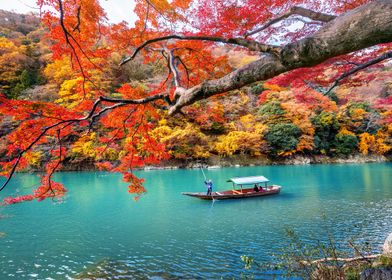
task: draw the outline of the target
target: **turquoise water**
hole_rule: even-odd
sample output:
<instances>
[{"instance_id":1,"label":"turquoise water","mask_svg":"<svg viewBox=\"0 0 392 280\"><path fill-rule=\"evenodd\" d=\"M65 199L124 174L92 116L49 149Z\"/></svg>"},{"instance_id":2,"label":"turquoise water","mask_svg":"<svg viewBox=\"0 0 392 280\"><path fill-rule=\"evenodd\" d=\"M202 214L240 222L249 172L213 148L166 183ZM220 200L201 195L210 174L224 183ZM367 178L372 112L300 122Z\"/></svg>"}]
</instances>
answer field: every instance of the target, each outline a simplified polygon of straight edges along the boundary
<instances>
[{"instance_id":1,"label":"turquoise water","mask_svg":"<svg viewBox=\"0 0 392 280\"><path fill-rule=\"evenodd\" d=\"M290 227L306 240L310 236L325 236L325 226L329 227L340 246L344 247L344 240L358 235L372 242L373 248L377 251L388 233L392 231L392 164L337 165L273 166L211 169L205 172L215 183L215 190L223 190L232 186L224 181L229 177L240 176L264 175L275 183L283 186L282 193L276 196L243 200L208 202L180 195L184 191L205 191L201 170L158 170L137 172L146 179L148 193L137 202L133 201L119 175L99 172L70 172L57 174L56 179L68 186L69 191L64 202L59 203L50 201L24 203L0 208L0 231L6 234L0 238L0 279L70 279L82 272L90 271L104 278L121 279L217 279L238 278L243 270L240 255L249 255L260 261L271 261L271 255L288 245L283 231ZM1 195L0 199L18 190L22 193L38 182L38 177L30 174L19 174ZM258 279L270 279L260 272L254 271Z\"/></svg>"}]
</instances>

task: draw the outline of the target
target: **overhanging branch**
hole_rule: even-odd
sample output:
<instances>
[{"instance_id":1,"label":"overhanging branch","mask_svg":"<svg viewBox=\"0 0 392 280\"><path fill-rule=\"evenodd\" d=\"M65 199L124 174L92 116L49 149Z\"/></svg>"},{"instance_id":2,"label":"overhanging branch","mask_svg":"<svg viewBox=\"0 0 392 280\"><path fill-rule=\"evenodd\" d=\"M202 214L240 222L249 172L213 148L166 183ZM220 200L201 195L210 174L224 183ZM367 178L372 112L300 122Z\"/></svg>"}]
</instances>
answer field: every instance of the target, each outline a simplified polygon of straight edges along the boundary
<instances>
[{"instance_id":1,"label":"overhanging branch","mask_svg":"<svg viewBox=\"0 0 392 280\"><path fill-rule=\"evenodd\" d=\"M244 47L252 51L272 53L279 53L281 49L277 46L259 43L255 41L242 38L226 38L210 36L193 36L171 35L160 37L152 39L145 42L141 45L136 48L132 55L126 58L121 61L120 65L123 65L131 60L133 60L139 52L147 46L156 42L165 41L173 39L178 40L183 40L204 41L208 41L220 43L236 45Z\"/></svg>"},{"instance_id":2,"label":"overhanging branch","mask_svg":"<svg viewBox=\"0 0 392 280\"><path fill-rule=\"evenodd\" d=\"M392 57L392 51L388 52L387 52L376 58L368 61L368 62L359 65L344 73L336 79L330 88L326 91L324 95L328 95L341 81L350 76L370 66L381 62L387 59L391 59Z\"/></svg>"},{"instance_id":3,"label":"overhanging branch","mask_svg":"<svg viewBox=\"0 0 392 280\"><path fill-rule=\"evenodd\" d=\"M264 30L272 25L281 21L291 16L292 15L297 15L305 17L311 19L315 21L326 22L333 20L336 16L319 12L316 12L312 10L297 6L291 7L288 11L277 17L270 20L261 27L256 29L252 31L246 32L244 35L245 38L253 35Z\"/></svg>"}]
</instances>

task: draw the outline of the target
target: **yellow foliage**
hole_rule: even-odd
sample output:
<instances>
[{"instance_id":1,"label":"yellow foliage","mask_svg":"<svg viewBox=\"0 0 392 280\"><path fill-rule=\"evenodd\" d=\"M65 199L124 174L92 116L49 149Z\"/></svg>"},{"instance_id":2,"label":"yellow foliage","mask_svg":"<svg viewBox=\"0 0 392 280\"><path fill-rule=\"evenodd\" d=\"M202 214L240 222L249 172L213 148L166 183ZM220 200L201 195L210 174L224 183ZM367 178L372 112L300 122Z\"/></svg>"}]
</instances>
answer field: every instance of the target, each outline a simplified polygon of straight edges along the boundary
<instances>
[{"instance_id":1,"label":"yellow foliage","mask_svg":"<svg viewBox=\"0 0 392 280\"><path fill-rule=\"evenodd\" d=\"M364 109L360 108L354 108L356 109L352 109L350 112L351 117L353 120L354 121L358 120L362 120L367 113Z\"/></svg>"},{"instance_id":2,"label":"yellow foliage","mask_svg":"<svg viewBox=\"0 0 392 280\"><path fill-rule=\"evenodd\" d=\"M104 159L109 161L113 161L117 160L119 155L118 151L112 148L107 148L103 153L103 155L102 155Z\"/></svg>"},{"instance_id":3,"label":"yellow foliage","mask_svg":"<svg viewBox=\"0 0 392 280\"><path fill-rule=\"evenodd\" d=\"M359 137L360 140L358 146L359 144L359 150L362 154L366 155L368 154L370 149L374 147L375 142L375 138L373 135L369 135L371 134L365 132L365 133L360 134Z\"/></svg>"},{"instance_id":4,"label":"yellow foliage","mask_svg":"<svg viewBox=\"0 0 392 280\"><path fill-rule=\"evenodd\" d=\"M249 114L242 116L239 120L239 124L242 128L242 130L246 131L250 131L252 130L255 123L256 122L255 117L255 116L251 114Z\"/></svg>"},{"instance_id":5,"label":"yellow foliage","mask_svg":"<svg viewBox=\"0 0 392 280\"><path fill-rule=\"evenodd\" d=\"M36 166L40 164L43 153L42 151L31 151L26 153L26 159L29 165L34 166Z\"/></svg>"},{"instance_id":6,"label":"yellow foliage","mask_svg":"<svg viewBox=\"0 0 392 280\"><path fill-rule=\"evenodd\" d=\"M186 124L185 128L177 127L173 128L173 129L166 125L166 121L160 121L162 125L158 127L151 131L150 135L160 142L165 144L168 148L169 152L173 157L178 158L187 158L191 157L196 158L208 158L210 155L209 150L209 146L208 137L201 132L199 128L189 123Z\"/></svg>"},{"instance_id":7,"label":"yellow foliage","mask_svg":"<svg viewBox=\"0 0 392 280\"><path fill-rule=\"evenodd\" d=\"M278 155L283 157L287 157L292 155L296 153L297 150L294 149L294 150L279 152Z\"/></svg>"},{"instance_id":8,"label":"yellow foliage","mask_svg":"<svg viewBox=\"0 0 392 280\"><path fill-rule=\"evenodd\" d=\"M10 89L11 85L19 81L19 77L20 73L24 67L24 65L27 61L26 50L26 46L21 46L19 47L10 40L4 37L0 37L0 92L4 90Z\"/></svg>"},{"instance_id":9,"label":"yellow foliage","mask_svg":"<svg viewBox=\"0 0 392 280\"><path fill-rule=\"evenodd\" d=\"M360 140L358 146L359 144L359 150L362 154L366 155L370 152L382 155L386 153L391 150L391 146L385 143L386 137L387 139L387 134L381 131L377 131L376 135L372 135L366 132L359 135Z\"/></svg>"},{"instance_id":10,"label":"yellow foliage","mask_svg":"<svg viewBox=\"0 0 392 280\"><path fill-rule=\"evenodd\" d=\"M347 129L348 128L343 127L339 130L338 135L345 135L356 136L355 133L352 132Z\"/></svg>"},{"instance_id":11,"label":"yellow foliage","mask_svg":"<svg viewBox=\"0 0 392 280\"><path fill-rule=\"evenodd\" d=\"M45 76L49 79L48 80L57 84L60 85L67 80L71 79L73 71L72 70L70 60L68 57L66 57L60 60L55 60L54 62L50 63L45 67L44 72Z\"/></svg>"},{"instance_id":12,"label":"yellow foliage","mask_svg":"<svg viewBox=\"0 0 392 280\"><path fill-rule=\"evenodd\" d=\"M380 130L376 133L376 143L375 152L378 154L384 154L390 151L392 147L384 142L388 139L388 134L385 133Z\"/></svg>"},{"instance_id":13,"label":"yellow foliage","mask_svg":"<svg viewBox=\"0 0 392 280\"><path fill-rule=\"evenodd\" d=\"M166 124L166 120L162 121L160 121L158 126L151 131L150 134L153 137L158 140L161 140L167 137L172 134L172 129L168 126Z\"/></svg>"},{"instance_id":14,"label":"yellow foliage","mask_svg":"<svg viewBox=\"0 0 392 280\"><path fill-rule=\"evenodd\" d=\"M219 137L214 149L219 155L226 156L230 156L236 153L248 153L252 155L260 155L260 152L263 141L261 139L261 135L257 133L253 132L243 131L233 131L225 135Z\"/></svg>"},{"instance_id":15,"label":"yellow foliage","mask_svg":"<svg viewBox=\"0 0 392 280\"><path fill-rule=\"evenodd\" d=\"M283 156L287 156L291 155L296 152L300 152L306 150L310 151L314 149L314 138L315 130L312 124L310 119L311 111L305 107L300 104L297 104L293 102L286 102L281 104L282 109L283 108L286 113L285 115L287 119L288 119L300 129L302 134L299 139L299 141L297 145L296 150L292 151L284 152ZM332 118L325 121L332 122Z\"/></svg>"},{"instance_id":16,"label":"yellow foliage","mask_svg":"<svg viewBox=\"0 0 392 280\"><path fill-rule=\"evenodd\" d=\"M297 152L306 150L310 151L314 149L315 145L314 146L313 135L302 135L299 137L299 141L297 145L296 150Z\"/></svg>"},{"instance_id":17,"label":"yellow foliage","mask_svg":"<svg viewBox=\"0 0 392 280\"><path fill-rule=\"evenodd\" d=\"M81 100L92 98L100 91L104 91L109 90L110 85L109 81L104 80L104 76L99 71L95 70L88 73L91 75L88 80L85 80L81 77L68 79L63 81L60 87L59 93L59 97L55 102L63 105L68 108L73 108L79 104Z\"/></svg>"},{"instance_id":18,"label":"yellow foliage","mask_svg":"<svg viewBox=\"0 0 392 280\"><path fill-rule=\"evenodd\" d=\"M281 87L277 85L268 83L264 83L263 86L266 90L270 90L274 92L279 92L288 90L286 89L288 88Z\"/></svg>"},{"instance_id":19,"label":"yellow foliage","mask_svg":"<svg viewBox=\"0 0 392 280\"><path fill-rule=\"evenodd\" d=\"M71 149L72 152L77 154L86 156L87 157L95 158L96 154L95 144L96 138L96 133L91 133L91 134L80 137L73 145Z\"/></svg>"},{"instance_id":20,"label":"yellow foliage","mask_svg":"<svg viewBox=\"0 0 392 280\"><path fill-rule=\"evenodd\" d=\"M66 80L62 83L60 88L59 93L60 98L56 100L56 103L64 104L65 106L69 108L73 108L77 104L76 102L80 100L80 97L77 92L77 84L82 81L82 78L75 78L77 79Z\"/></svg>"}]
</instances>

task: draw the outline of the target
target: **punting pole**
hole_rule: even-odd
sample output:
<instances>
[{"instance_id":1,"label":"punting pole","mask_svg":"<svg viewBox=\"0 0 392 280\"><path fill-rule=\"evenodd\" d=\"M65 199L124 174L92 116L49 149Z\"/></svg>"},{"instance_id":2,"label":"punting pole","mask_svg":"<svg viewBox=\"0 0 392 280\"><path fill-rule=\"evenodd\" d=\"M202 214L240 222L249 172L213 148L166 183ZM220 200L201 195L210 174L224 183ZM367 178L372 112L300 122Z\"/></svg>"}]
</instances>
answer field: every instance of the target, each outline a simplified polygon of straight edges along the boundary
<instances>
[{"instance_id":1,"label":"punting pole","mask_svg":"<svg viewBox=\"0 0 392 280\"><path fill-rule=\"evenodd\" d=\"M203 174L205 180L207 180L207 179L202 167L200 167L201 170Z\"/></svg>"}]
</instances>

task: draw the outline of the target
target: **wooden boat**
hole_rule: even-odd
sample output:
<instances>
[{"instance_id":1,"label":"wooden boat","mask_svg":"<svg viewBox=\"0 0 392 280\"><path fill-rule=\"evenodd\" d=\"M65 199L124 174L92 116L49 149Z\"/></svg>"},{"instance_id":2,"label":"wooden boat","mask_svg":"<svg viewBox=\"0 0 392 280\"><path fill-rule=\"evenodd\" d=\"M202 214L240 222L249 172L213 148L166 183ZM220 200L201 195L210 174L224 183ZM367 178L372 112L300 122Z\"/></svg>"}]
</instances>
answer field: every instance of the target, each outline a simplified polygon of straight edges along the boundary
<instances>
[{"instance_id":1,"label":"wooden boat","mask_svg":"<svg viewBox=\"0 0 392 280\"><path fill-rule=\"evenodd\" d=\"M214 200L233 199L237 199L254 197L265 196L275 194L279 194L282 186L274 185L268 185L269 180L263 176L254 176L250 177L242 177L232 178L227 181L233 183L233 190L217 191L213 192L207 196L206 192L184 192L181 194L205 200ZM255 190L256 185L259 191Z\"/></svg>"}]
</instances>

